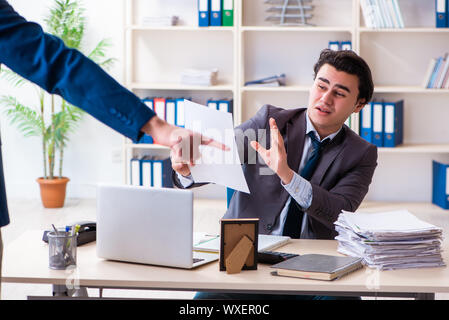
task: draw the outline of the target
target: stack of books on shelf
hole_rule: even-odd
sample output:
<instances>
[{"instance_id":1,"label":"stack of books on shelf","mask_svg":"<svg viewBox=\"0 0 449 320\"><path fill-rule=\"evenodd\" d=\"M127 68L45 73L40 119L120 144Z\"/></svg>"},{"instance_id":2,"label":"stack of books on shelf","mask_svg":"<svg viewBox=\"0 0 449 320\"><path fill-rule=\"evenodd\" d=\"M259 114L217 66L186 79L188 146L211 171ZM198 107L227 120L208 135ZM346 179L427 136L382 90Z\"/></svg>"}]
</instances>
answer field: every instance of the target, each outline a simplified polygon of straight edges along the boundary
<instances>
[{"instance_id":1,"label":"stack of books on shelf","mask_svg":"<svg viewBox=\"0 0 449 320\"><path fill-rule=\"evenodd\" d=\"M155 157L148 156L140 157L135 157L130 160L130 185L149 187L160 187L173 188L172 175L172 171L171 162L170 158L162 159Z\"/></svg>"},{"instance_id":2,"label":"stack of books on shelf","mask_svg":"<svg viewBox=\"0 0 449 320\"><path fill-rule=\"evenodd\" d=\"M192 69L187 69L181 72L181 83L185 85L193 85L212 86L217 84L218 70L217 68L208 70Z\"/></svg>"},{"instance_id":3,"label":"stack of books on shelf","mask_svg":"<svg viewBox=\"0 0 449 320\"><path fill-rule=\"evenodd\" d=\"M360 112L360 125L360 136L369 142L379 147L395 147L403 143L403 134L404 100L400 100L395 102L378 102L374 101L367 104L364 107Z\"/></svg>"},{"instance_id":4,"label":"stack of books on shelf","mask_svg":"<svg viewBox=\"0 0 449 320\"><path fill-rule=\"evenodd\" d=\"M419 219L406 210L375 213L355 213L342 211L334 226L339 235L334 239L338 240L338 252L350 256L363 258L362 262L369 267L384 270L411 268L438 267L445 266L441 255L442 229Z\"/></svg>"},{"instance_id":5,"label":"stack of books on shelf","mask_svg":"<svg viewBox=\"0 0 449 320\"><path fill-rule=\"evenodd\" d=\"M445 89L449 89L449 71L448 73L449 64L448 53L444 53L446 54L437 58L432 58L428 66L422 85L422 87L426 88Z\"/></svg>"},{"instance_id":6,"label":"stack of books on shelf","mask_svg":"<svg viewBox=\"0 0 449 320\"><path fill-rule=\"evenodd\" d=\"M375 29L382 28L404 28L404 24L401 11L397 0L360 0L363 15L366 27Z\"/></svg>"},{"instance_id":7,"label":"stack of books on shelf","mask_svg":"<svg viewBox=\"0 0 449 320\"><path fill-rule=\"evenodd\" d=\"M270 87L285 86L286 82L286 75L283 73L281 74L267 77L255 80L245 82L245 86L264 86Z\"/></svg>"},{"instance_id":8,"label":"stack of books on shelf","mask_svg":"<svg viewBox=\"0 0 449 320\"><path fill-rule=\"evenodd\" d=\"M142 25L145 26L159 27L174 26L178 24L179 17L177 16L144 16L142 19Z\"/></svg>"}]
</instances>

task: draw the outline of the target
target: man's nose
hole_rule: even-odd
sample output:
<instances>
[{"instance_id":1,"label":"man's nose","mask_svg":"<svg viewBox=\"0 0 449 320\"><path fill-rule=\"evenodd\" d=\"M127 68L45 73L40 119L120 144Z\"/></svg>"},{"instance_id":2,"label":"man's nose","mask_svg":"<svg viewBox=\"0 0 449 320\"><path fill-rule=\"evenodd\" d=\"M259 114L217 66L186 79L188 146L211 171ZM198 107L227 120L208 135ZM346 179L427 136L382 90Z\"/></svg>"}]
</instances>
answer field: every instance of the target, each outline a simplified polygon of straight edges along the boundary
<instances>
[{"instance_id":1,"label":"man's nose","mask_svg":"<svg viewBox=\"0 0 449 320\"><path fill-rule=\"evenodd\" d=\"M331 90L328 91L322 94L320 101L326 104L331 104L332 100L332 94Z\"/></svg>"}]
</instances>

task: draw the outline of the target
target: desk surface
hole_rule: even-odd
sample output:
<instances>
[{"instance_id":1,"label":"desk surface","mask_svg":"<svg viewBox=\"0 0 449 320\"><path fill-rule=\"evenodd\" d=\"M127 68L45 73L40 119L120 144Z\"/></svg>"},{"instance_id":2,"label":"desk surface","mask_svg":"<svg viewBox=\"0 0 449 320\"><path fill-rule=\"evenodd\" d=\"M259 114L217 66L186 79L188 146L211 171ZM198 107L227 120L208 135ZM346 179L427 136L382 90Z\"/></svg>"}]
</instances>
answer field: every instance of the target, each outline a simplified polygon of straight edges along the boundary
<instances>
[{"instance_id":1,"label":"desk surface","mask_svg":"<svg viewBox=\"0 0 449 320\"><path fill-rule=\"evenodd\" d=\"M97 257L95 242L78 247L78 266L73 270L52 270L48 268L48 245L41 241L42 231L29 231L7 246L4 251L2 282L64 284L70 279L75 279L80 286L126 288L136 288L176 290L213 290L265 292L358 292L434 293L449 292L449 267L414 269L387 271L377 271L366 267L334 281L323 281L271 276L269 265L259 264L258 270L242 272L238 274L230 275L220 271L217 261L192 270L188 270L111 261L104 260ZM310 253L317 253L337 255L337 240L293 240L279 249L279 251L303 254ZM449 261L449 249L444 247L444 261Z\"/></svg>"}]
</instances>

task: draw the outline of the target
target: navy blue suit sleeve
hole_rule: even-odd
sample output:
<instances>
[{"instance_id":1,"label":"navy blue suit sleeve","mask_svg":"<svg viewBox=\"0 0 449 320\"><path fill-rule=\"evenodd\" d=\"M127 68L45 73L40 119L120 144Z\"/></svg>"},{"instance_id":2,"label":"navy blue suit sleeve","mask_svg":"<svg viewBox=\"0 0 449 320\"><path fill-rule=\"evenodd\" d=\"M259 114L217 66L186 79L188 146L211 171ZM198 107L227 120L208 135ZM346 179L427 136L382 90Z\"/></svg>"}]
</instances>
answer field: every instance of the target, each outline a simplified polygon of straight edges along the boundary
<instances>
[{"instance_id":1,"label":"navy blue suit sleeve","mask_svg":"<svg viewBox=\"0 0 449 320\"><path fill-rule=\"evenodd\" d=\"M144 104L131 92L122 86L110 76L100 67L77 50L66 47L61 39L44 32L38 24L27 21L13 10L6 0L0 0L0 63L4 64L23 77L35 83L50 93L59 95L72 104L77 106L86 111L100 121L136 142L143 136L140 128L156 114Z\"/></svg>"}]
</instances>

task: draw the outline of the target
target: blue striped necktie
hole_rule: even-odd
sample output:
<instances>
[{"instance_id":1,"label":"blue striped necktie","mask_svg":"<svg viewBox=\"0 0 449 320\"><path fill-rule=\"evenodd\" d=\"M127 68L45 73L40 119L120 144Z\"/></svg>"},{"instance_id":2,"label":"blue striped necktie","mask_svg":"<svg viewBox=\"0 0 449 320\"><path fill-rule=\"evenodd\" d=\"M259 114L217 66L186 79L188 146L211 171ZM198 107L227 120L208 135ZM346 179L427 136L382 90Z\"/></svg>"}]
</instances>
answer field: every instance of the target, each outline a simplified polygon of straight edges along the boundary
<instances>
[{"instance_id":1,"label":"blue striped necktie","mask_svg":"<svg viewBox=\"0 0 449 320\"><path fill-rule=\"evenodd\" d=\"M289 208L284 226L283 233L284 236L289 236L294 239L299 239L301 232L301 226L304 213L294 199L295 198L291 198ZM322 143L317 139L315 133L311 130L307 135L311 138L312 148L312 152L309 158L304 167L301 171L300 175L307 180L310 180L315 170L321 156L323 147L329 143L330 139L325 139Z\"/></svg>"}]
</instances>

